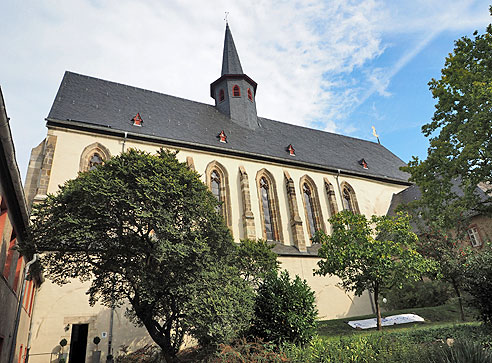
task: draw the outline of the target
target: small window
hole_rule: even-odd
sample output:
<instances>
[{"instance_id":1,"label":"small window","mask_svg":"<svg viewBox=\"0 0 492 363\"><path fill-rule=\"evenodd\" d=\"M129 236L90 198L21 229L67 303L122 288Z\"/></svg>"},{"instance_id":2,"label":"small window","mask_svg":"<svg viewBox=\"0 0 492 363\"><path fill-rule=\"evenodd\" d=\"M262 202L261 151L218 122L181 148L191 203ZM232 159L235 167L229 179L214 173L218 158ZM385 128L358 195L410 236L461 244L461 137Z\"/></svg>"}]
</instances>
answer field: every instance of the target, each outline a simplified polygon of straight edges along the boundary
<instances>
[{"instance_id":1,"label":"small window","mask_svg":"<svg viewBox=\"0 0 492 363\"><path fill-rule=\"evenodd\" d=\"M225 94L223 89L220 89L219 94L219 102L220 102L224 101L225 97Z\"/></svg>"},{"instance_id":2,"label":"small window","mask_svg":"<svg viewBox=\"0 0 492 363\"><path fill-rule=\"evenodd\" d=\"M233 97L240 97L240 89L238 85L234 85L233 88Z\"/></svg>"},{"instance_id":3,"label":"small window","mask_svg":"<svg viewBox=\"0 0 492 363\"><path fill-rule=\"evenodd\" d=\"M253 101L253 97L252 92L250 88L248 88L247 91L248 99L251 101Z\"/></svg>"},{"instance_id":4,"label":"small window","mask_svg":"<svg viewBox=\"0 0 492 363\"><path fill-rule=\"evenodd\" d=\"M482 245L482 242L479 233L478 228L475 226L472 227L467 230L468 234L472 247L478 247Z\"/></svg>"}]
</instances>

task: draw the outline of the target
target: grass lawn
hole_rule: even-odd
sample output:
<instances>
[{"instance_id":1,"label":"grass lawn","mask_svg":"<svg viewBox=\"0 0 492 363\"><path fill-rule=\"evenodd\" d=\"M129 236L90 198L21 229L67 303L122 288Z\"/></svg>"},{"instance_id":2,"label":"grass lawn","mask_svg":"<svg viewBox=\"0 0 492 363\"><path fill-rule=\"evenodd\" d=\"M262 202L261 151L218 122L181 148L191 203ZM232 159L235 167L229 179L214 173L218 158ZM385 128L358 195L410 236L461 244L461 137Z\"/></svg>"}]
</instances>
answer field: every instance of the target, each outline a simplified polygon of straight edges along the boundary
<instances>
[{"instance_id":1,"label":"grass lawn","mask_svg":"<svg viewBox=\"0 0 492 363\"><path fill-rule=\"evenodd\" d=\"M444 305L435 307L415 308L403 310L397 310L382 313L382 317L399 314L408 313L414 313L424 318L425 322L421 323L412 323L383 327L383 331L401 331L419 329L424 329L434 327L447 326L459 324L463 324L460 318L458 303L456 302L450 302ZM357 330L349 326L347 323L352 320L359 320L363 319L374 318L375 315L360 316L340 319L318 321L318 334L326 338L360 334L370 334L376 331L375 329L362 330ZM467 325L472 324L479 324L474 318L474 312L465 308L465 315L467 319Z\"/></svg>"}]
</instances>

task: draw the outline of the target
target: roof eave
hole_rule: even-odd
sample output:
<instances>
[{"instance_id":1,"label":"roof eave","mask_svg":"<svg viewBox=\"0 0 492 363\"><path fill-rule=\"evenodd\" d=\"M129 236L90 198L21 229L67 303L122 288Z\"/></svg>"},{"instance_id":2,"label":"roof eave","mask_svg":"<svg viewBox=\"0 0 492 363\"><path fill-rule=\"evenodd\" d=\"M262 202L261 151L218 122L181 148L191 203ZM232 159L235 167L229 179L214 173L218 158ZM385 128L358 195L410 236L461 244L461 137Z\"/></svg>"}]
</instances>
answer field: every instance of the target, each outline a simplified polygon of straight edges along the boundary
<instances>
[{"instance_id":1,"label":"roof eave","mask_svg":"<svg viewBox=\"0 0 492 363\"><path fill-rule=\"evenodd\" d=\"M51 118L46 118L47 126L61 126L76 130L100 133L113 136L125 137L136 140L152 142L177 147L185 147L190 149L203 150L211 152L225 154L252 159L283 164L291 166L309 168L320 171L343 175L351 176L408 186L413 184L406 180L398 179L385 176L369 174L363 174L348 170L295 160L290 160L256 153L230 149L225 149L219 146L215 146L190 142L151 135L146 135L139 133L134 133L81 121L75 120L62 120Z\"/></svg>"}]
</instances>

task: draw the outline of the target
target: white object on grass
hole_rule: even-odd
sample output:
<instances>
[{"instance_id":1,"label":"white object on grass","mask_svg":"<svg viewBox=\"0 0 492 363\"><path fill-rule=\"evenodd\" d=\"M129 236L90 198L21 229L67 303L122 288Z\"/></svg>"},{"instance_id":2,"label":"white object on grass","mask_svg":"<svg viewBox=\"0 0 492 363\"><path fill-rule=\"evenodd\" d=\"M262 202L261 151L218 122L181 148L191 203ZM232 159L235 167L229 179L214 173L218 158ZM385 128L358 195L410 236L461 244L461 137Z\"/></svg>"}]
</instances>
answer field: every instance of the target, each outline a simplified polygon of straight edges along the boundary
<instances>
[{"instance_id":1,"label":"white object on grass","mask_svg":"<svg viewBox=\"0 0 492 363\"><path fill-rule=\"evenodd\" d=\"M409 323L418 322L424 322L423 318L415 314L401 314L397 315L393 315L381 319L382 326L389 326L393 325ZM348 322L349 325L354 328L367 329L374 328L377 326L377 322L376 318L369 318L371 319L357 320Z\"/></svg>"}]
</instances>

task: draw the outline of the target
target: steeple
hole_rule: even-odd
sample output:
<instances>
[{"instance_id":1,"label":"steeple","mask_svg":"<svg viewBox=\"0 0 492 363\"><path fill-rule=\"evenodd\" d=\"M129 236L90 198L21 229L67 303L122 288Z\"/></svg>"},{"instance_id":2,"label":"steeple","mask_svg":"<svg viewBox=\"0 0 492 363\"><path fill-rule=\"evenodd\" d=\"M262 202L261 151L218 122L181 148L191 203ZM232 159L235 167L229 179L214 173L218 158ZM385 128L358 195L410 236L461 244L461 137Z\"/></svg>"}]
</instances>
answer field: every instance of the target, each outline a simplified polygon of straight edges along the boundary
<instances>
[{"instance_id":1,"label":"steeple","mask_svg":"<svg viewBox=\"0 0 492 363\"><path fill-rule=\"evenodd\" d=\"M243 72L239 58L230 29L228 24L226 24L226 29L225 34L223 54L222 69L221 75L232 74L243 74Z\"/></svg>"},{"instance_id":2,"label":"steeple","mask_svg":"<svg viewBox=\"0 0 492 363\"><path fill-rule=\"evenodd\" d=\"M222 113L226 115L234 122L244 127L255 129L259 127L257 117L255 98L257 85L251 78L244 74L229 26L230 25L226 24L223 54L221 77L211 84L211 97L215 99L215 107Z\"/></svg>"}]
</instances>

